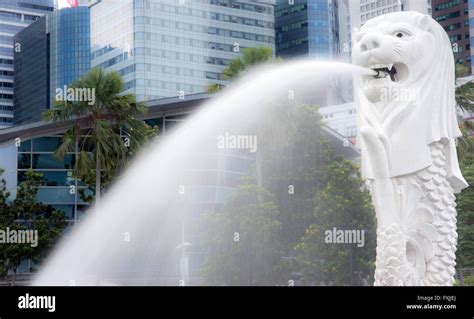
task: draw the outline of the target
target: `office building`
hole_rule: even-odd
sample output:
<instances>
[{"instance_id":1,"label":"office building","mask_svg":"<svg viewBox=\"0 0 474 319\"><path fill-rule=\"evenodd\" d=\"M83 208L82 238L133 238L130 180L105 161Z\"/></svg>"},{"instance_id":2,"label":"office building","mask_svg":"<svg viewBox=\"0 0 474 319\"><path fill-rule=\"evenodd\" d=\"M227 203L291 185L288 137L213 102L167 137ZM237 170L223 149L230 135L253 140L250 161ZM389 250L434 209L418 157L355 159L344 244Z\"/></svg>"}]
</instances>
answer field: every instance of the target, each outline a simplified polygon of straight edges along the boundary
<instances>
[{"instance_id":1,"label":"office building","mask_svg":"<svg viewBox=\"0 0 474 319\"><path fill-rule=\"evenodd\" d=\"M432 5L431 0L355 0L350 2L351 28L358 28L363 25L367 21L378 16L394 12L407 11L414 11L426 14L431 15L432 11ZM447 1L439 1L443 3Z\"/></svg>"},{"instance_id":2,"label":"office building","mask_svg":"<svg viewBox=\"0 0 474 319\"><path fill-rule=\"evenodd\" d=\"M275 15L276 41L276 55L285 59L308 57L324 60L336 60L346 62L350 62L350 28L349 1L321 0L310 0L298 1L278 0ZM323 106L350 101L353 92L349 82L340 79L330 80L328 87L315 88L315 99L309 102Z\"/></svg>"},{"instance_id":3,"label":"office building","mask_svg":"<svg viewBox=\"0 0 474 319\"><path fill-rule=\"evenodd\" d=\"M90 69L90 16L88 7L82 6L57 10L45 16L20 32L15 37L15 42L21 45L22 50L15 52L14 64L15 70L14 125L40 121L43 112L54 104L57 88L61 89L78 79Z\"/></svg>"},{"instance_id":4,"label":"office building","mask_svg":"<svg viewBox=\"0 0 474 319\"><path fill-rule=\"evenodd\" d=\"M46 13L54 11L54 0L2 0L0 3L0 129L13 125L14 93L14 69L13 65L14 49L14 35L37 20ZM16 50L21 50L21 47L16 46Z\"/></svg>"},{"instance_id":5,"label":"office building","mask_svg":"<svg viewBox=\"0 0 474 319\"><path fill-rule=\"evenodd\" d=\"M245 47L265 46L274 49L274 1L265 0L247 1L243 2L234 0L199 0L187 1L125 0L119 1L103 0L91 5L91 27L92 67L101 67L105 69L118 71L124 78L127 93L133 93L141 101L206 92L209 84L225 84L220 75L231 59L238 58Z\"/></svg>"},{"instance_id":6,"label":"office building","mask_svg":"<svg viewBox=\"0 0 474 319\"><path fill-rule=\"evenodd\" d=\"M469 3L464 0L456 0L446 1L432 0L432 15L434 19L443 26L448 35L453 47L453 51L456 63L464 65L467 67L470 74L471 66L470 37Z\"/></svg>"}]
</instances>

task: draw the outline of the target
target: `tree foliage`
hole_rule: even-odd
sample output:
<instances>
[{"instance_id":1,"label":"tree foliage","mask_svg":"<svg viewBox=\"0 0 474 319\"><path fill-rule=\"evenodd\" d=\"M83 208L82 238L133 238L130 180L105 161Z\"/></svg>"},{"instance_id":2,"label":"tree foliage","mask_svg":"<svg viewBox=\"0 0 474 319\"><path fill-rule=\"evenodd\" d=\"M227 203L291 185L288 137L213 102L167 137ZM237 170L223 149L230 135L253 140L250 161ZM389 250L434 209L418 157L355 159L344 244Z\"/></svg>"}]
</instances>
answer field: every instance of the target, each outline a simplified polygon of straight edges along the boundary
<instances>
[{"instance_id":1,"label":"tree foliage","mask_svg":"<svg viewBox=\"0 0 474 319\"><path fill-rule=\"evenodd\" d=\"M62 161L67 153L74 153L77 146L78 152L74 168L74 176L84 181L95 193L100 195L100 189L104 188L118 172L122 169L130 156L137 152L142 145L155 136L156 130L151 128L138 117L146 113L147 109L145 105L136 102L136 97L132 94L123 94L124 88L124 83L120 75L116 72L106 72L99 68L95 68L81 78L70 85L69 89L89 89L95 91L95 101L73 100L56 101L55 106L43 114L45 120L57 122L73 120L72 126L64 133L61 143L54 153L54 157ZM92 197L85 197L86 201L91 201Z\"/></svg>"},{"instance_id":2,"label":"tree foliage","mask_svg":"<svg viewBox=\"0 0 474 319\"><path fill-rule=\"evenodd\" d=\"M466 180L471 186L467 188L457 195L457 208L458 239L457 262L461 268L474 268L474 187L472 187L474 184L474 156L472 155L464 161L461 166L463 175Z\"/></svg>"},{"instance_id":3,"label":"tree foliage","mask_svg":"<svg viewBox=\"0 0 474 319\"><path fill-rule=\"evenodd\" d=\"M321 176L324 186L316 194L314 214L317 223L309 225L304 236L296 247L301 265L304 282L317 285L325 284L338 285L365 285L372 282L374 267L376 240L375 231L375 218L369 193L364 189L362 180L358 176L358 169L353 163L347 160L339 160L331 163L327 166ZM331 234L336 230L364 231L363 246L359 247L353 243L340 243L326 242L327 231Z\"/></svg>"},{"instance_id":4,"label":"tree foliage","mask_svg":"<svg viewBox=\"0 0 474 319\"><path fill-rule=\"evenodd\" d=\"M31 170L26 173L26 180L22 182L18 185L16 198L12 201L9 201L10 194L6 191L6 184L3 178L0 183L0 229L6 232L7 228L11 231L37 231L37 245L32 245L32 243L4 243L0 244L0 265L1 275L6 276L9 272L13 273L11 284L14 285L19 266L24 261L29 259L34 263L38 263L43 260L59 237L65 225L65 220L64 213L55 209L50 206L37 202L38 187L40 184L41 174Z\"/></svg>"},{"instance_id":5,"label":"tree foliage","mask_svg":"<svg viewBox=\"0 0 474 319\"><path fill-rule=\"evenodd\" d=\"M244 72L257 65L273 61L273 52L271 48L261 46L263 47L248 48L242 49L242 56L238 58L234 59L230 61L228 66L222 71L221 76L222 80L234 80ZM208 87L208 93L215 93L223 89L226 86L219 84L210 84Z\"/></svg>"},{"instance_id":6,"label":"tree foliage","mask_svg":"<svg viewBox=\"0 0 474 319\"><path fill-rule=\"evenodd\" d=\"M282 278L289 278L284 275L285 267L281 258L282 250L281 241L281 223L278 219L279 213L278 208L275 204L271 194L254 184L244 184L239 187L234 195L222 209L206 214L203 221L203 228L206 233L204 237L204 246L208 248L207 252L208 256L206 260L203 272L207 284L216 285L267 285L282 284Z\"/></svg>"}]
</instances>

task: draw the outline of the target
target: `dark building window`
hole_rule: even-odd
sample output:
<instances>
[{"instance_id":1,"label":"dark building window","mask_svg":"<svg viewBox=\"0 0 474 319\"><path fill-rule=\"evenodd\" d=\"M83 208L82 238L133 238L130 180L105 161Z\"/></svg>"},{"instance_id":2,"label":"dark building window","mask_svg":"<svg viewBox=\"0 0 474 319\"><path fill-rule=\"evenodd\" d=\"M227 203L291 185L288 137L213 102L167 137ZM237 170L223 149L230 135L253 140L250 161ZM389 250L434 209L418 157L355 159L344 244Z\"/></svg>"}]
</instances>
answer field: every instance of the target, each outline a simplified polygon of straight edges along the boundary
<instances>
[{"instance_id":1,"label":"dark building window","mask_svg":"<svg viewBox=\"0 0 474 319\"><path fill-rule=\"evenodd\" d=\"M442 10L456 6L460 4L460 0L451 0L453 1L448 1L435 6L435 11L439 11Z\"/></svg>"}]
</instances>

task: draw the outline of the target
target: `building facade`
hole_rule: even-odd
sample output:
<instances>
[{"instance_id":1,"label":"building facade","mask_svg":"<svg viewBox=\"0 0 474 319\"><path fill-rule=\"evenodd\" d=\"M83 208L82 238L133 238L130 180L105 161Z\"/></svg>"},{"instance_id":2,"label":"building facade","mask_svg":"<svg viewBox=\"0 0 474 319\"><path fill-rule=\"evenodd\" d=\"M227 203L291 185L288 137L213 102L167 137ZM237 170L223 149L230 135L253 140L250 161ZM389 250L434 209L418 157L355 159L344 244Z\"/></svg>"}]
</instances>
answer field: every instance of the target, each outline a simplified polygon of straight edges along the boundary
<instances>
[{"instance_id":1,"label":"building facade","mask_svg":"<svg viewBox=\"0 0 474 319\"><path fill-rule=\"evenodd\" d=\"M126 93L133 93L141 101L206 92L209 84L226 84L219 76L231 59L239 57L243 48L265 46L274 49L274 1L268 0L245 1L229 0L189 0L185 1L163 0L125 0L121 1L103 0L91 5L91 26L92 66L117 71L124 77Z\"/></svg>"},{"instance_id":2,"label":"building facade","mask_svg":"<svg viewBox=\"0 0 474 319\"><path fill-rule=\"evenodd\" d=\"M332 105L327 107L323 107L318 110L320 114L324 123L334 131L351 140L352 143L356 144L357 128L357 111L355 102L351 102L337 105Z\"/></svg>"},{"instance_id":3,"label":"building facade","mask_svg":"<svg viewBox=\"0 0 474 319\"><path fill-rule=\"evenodd\" d=\"M474 45L474 0L468 0L468 9L469 15L468 13L469 19L469 42L470 46L469 48ZM472 52L470 52L471 56L470 58L471 66L471 74L474 74L474 64L473 66L474 61L472 56ZM466 36L466 35L467 34L463 35Z\"/></svg>"},{"instance_id":4,"label":"building facade","mask_svg":"<svg viewBox=\"0 0 474 319\"><path fill-rule=\"evenodd\" d=\"M470 73L471 67L470 38L469 11L469 5L467 1L463 0L432 0L432 15L434 19L443 26L448 35L453 47L453 51L456 63L464 65L468 68Z\"/></svg>"},{"instance_id":5,"label":"building facade","mask_svg":"<svg viewBox=\"0 0 474 319\"><path fill-rule=\"evenodd\" d=\"M90 16L88 7L84 6L57 10L45 16L20 32L15 37L15 42L22 46L22 50L15 53L14 65L15 69L14 125L34 122L41 120L42 112L54 104L57 89L64 90L64 86L68 85L79 78L90 69Z\"/></svg>"},{"instance_id":6,"label":"building facade","mask_svg":"<svg viewBox=\"0 0 474 319\"><path fill-rule=\"evenodd\" d=\"M13 65L14 53L14 35L32 23L38 20L41 16L54 10L54 0L2 0L0 3L0 129L13 125L14 101L14 69ZM16 50L22 50L17 45Z\"/></svg>"},{"instance_id":7,"label":"building facade","mask_svg":"<svg viewBox=\"0 0 474 319\"><path fill-rule=\"evenodd\" d=\"M345 0L340 1L332 0L306 0L298 1L278 0L275 12L276 50L276 55L285 59L305 57L310 57L325 60L336 60L350 63L350 28L349 1ZM331 80L329 87L315 88L315 100L309 102L323 106L345 102L352 100L352 92L351 85L347 80Z\"/></svg>"},{"instance_id":8,"label":"building facade","mask_svg":"<svg viewBox=\"0 0 474 319\"><path fill-rule=\"evenodd\" d=\"M343 1L323 0L312 0L298 1L278 0L275 15L276 41L277 51L277 55L285 58L289 58L297 56L309 56L313 57L331 59L339 57L341 52L340 31L339 6Z\"/></svg>"},{"instance_id":9,"label":"building facade","mask_svg":"<svg viewBox=\"0 0 474 319\"><path fill-rule=\"evenodd\" d=\"M425 14L431 15L432 11L432 0L357 0L353 1L350 1L351 9L351 20L352 28L358 28L363 25L367 21L378 16L394 12L407 11L416 11ZM439 2L448 2L443 0Z\"/></svg>"}]
</instances>

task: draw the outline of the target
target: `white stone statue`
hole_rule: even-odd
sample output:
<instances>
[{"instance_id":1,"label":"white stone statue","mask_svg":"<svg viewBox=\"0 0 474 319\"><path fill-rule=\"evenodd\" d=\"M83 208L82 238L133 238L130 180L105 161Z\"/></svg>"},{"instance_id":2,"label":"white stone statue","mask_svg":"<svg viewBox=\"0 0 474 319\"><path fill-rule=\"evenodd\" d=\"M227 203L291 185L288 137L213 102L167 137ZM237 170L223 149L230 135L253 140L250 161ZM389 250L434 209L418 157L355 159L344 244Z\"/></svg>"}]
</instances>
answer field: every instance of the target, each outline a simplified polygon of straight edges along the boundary
<instances>
[{"instance_id":1,"label":"white stone statue","mask_svg":"<svg viewBox=\"0 0 474 319\"><path fill-rule=\"evenodd\" d=\"M370 187L377 218L377 248L375 285L450 285L454 283L456 246L457 242L455 199L453 194L468 186L460 172L456 150L455 139L461 135L456 117L454 61L451 44L443 28L431 17L415 12L399 12L377 17L368 21L353 36L353 63L377 71L377 76L360 76L355 79L354 88L358 108L359 132L358 140L361 150L361 164L362 176Z\"/></svg>"}]
</instances>

